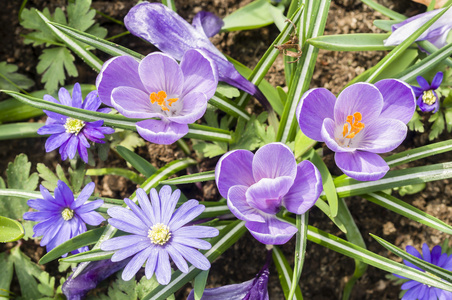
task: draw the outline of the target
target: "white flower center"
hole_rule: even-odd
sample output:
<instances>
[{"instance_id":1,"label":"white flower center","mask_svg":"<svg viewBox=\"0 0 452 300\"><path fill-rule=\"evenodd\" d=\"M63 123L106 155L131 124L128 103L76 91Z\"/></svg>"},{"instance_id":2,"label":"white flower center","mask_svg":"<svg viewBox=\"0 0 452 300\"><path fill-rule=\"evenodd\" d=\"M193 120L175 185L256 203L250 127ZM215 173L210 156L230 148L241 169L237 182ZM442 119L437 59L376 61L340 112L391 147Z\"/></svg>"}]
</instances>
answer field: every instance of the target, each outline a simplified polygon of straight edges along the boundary
<instances>
[{"instance_id":1,"label":"white flower center","mask_svg":"<svg viewBox=\"0 0 452 300\"><path fill-rule=\"evenodd\" d=\"M436 97L433 91L432 90L428 90L423 92L422 100L425 104L429 105L433 105L436 101Z\"/></svg>"},{"instance_id":2,"label":"white flower center","mask_svg":"<svg viewBox=\"0 0 452 300\"><path fill-rule=\"evenodd\" d=\"M167 241L168 242L171 237L171 233L169 228L168 226L161 223L160 223L153 225L149 231L148 232L148 236L154 244L164 245Z\"/></svg>"},{"instance_id":3,"label":"white flower center","mask_svg":"<svg viewBox=\"0 0 452 300\"><path fill-rule=\"evenodd\" d=\"M74 215L74 211L68 208L65 208L61 213L62 216L65 221L68 221L72 219Z\"/></svg>"},{"instance_id":4,"label":"white flower center","mask_svg":"<svg viewBox=\"0 0 452 300\"><path fill-rule=\"evenodd\" d=\"M85 122L77 119L72 118L68 118L65 123L64 128L65 128L67 133L74 133L76 136L80 131L85 125Z\"/></svg>"}]
</instances>

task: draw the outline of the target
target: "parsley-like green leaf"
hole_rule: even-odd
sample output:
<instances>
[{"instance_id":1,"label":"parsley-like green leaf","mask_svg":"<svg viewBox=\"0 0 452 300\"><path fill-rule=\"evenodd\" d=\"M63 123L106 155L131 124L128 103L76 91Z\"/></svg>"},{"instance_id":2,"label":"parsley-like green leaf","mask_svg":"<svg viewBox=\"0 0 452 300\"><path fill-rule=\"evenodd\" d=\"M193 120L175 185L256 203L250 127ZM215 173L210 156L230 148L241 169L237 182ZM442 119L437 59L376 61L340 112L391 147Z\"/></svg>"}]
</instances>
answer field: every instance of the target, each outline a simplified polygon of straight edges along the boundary
<instances>
[{"instance_id":1,"label":"parsley-like green leaf","mask_svg":"<svg viewBox=\"0 0 452 300\"><path fill-rule=\"evenodd\" d=\"M0 62L0 89L8 90L19 91L19 89L27 89L34 85L34 82L26 76L21 74L17 73L18 67L12 64L8 64L5 62Z\"/></svg>"},{"instance_id":2,"label":"parsley-like green leaf","mask_svg":"<svg viewBox=\"0 0 452 300\"><path fill-rule=\"evenodd\" d=\"M429 135L429 140L431 141L438 137L444 130L445 128L445 123L443 114L441 110L438 111L438 112L434 114L430 117L429 122L433 122Z\"/></svg>"},{"instance_id":3,"label":"parsley-like green leaf","mask_svg":"<svg viewBox=\"0 0 452 300\"><path fill-rule=\"evenodd\" d=\"M421 116L415 111L412 118L407 125L408 126L410 130L415 131L422 133L424 132L424 125L423 125Z\"/></svg>"},{"instance_id":4,"label":"parsley-like green leaf","mask_svg":"<svg viewBox=\"0 0 452 300\"><path fill-rule=\"evenodd\" d=\"M58 85L64 85L66 77L65 72L69 75L74 77L78 75L77 69L74 64L74 58L70 51L65 47L57 47L43 50L43 54L40 55L39 59L40 61L37 66L37 71L39 74L43 74L42 80L45 84L45 89L50 92L51 91L55 91L58 87Z\"/></svg>"}]
</instances>

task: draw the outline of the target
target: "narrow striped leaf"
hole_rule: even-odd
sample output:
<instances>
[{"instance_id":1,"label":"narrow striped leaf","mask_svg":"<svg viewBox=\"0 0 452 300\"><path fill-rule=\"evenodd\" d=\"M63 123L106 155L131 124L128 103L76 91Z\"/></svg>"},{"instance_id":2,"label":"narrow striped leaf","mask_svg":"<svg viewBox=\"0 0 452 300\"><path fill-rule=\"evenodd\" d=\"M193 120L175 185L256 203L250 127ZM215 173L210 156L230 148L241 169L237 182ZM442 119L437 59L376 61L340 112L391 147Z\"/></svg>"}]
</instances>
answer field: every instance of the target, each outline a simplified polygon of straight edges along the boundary
<instances>
[{"instance_id":1,"label":"narrow striped leaf","mask_svg":"<svg viewBox=\"0 0 452 300\"><path fill-rule=\"evenodd\" d=\"M384 30L388 32L392 30L392 25L394 25L400 23L400 21L392 20L378 20L378 19L373 21L374 26L375 26L380 29Z\"/></svg>"},{"instance_id":2,"label":"narrow striped leaf","mask_svg":"<svg viewBox=\"0 0 452 300\"><path fill-rule=\"evenodd\" d=\"M211 171L201 172L199 173L187 175L182 176L162 181L161 184L170 184L168 185L185 184L191 183L202 182L211 180L215 180L215 171L213 170Z\"/></svg>"},{"instance_id":3,"label":"narrow striped leaf","mask_svg":"<svg viewBox=\"0 0 452 300\"><path fill-rule=\"evenodd\" d=\"M103 113L76 108L54 103L12 91L1 90L5 93L26 104L39 108L55 112L74 118L89 122L100 120L104 120L104 125L109 126L136 131L135 123L143 119L135 119L127 118L123 116ZM230 132L225 130L197 124L189 124L189 131L185 138L195 138L203 140L229 142L233 140Z\"/></svg>"},{"instance_id":4,"label":"narrow striped leaf","mask_svg":"<svg viewBox=\"0 0 452 300\"><path fill-rule=\"evenodd\" d=\"M274 262L279 275L279 279L286 299L290 299L288 297L291 285L291 276L293 273L292 269L284 255L278 246L273 246L273 253L272 251L273 262ZM296 291L293 299L303 300L301 291L297 283Z\"/></svg>"},{"instance_id":5,"label":"narrow striped leaf","mask_svg":"<svg viewBox=\"0 0 452 300\"><path fill-rule=\"evenodd\" d=\"M247 76L248 80L257 86L262 80L279 54L279 50L274 47L276 45L282 44L289 39L293 29L291 24L288 22L283 30L273 42L269 47L260 60L252 72L250 76ZM238 106L244 107L249 99L249 95L243 92L237 101ZM298 23L300 19L302 12L302 8L300 7L295 12L291 19L294 24ZM274 103L270 102L275 110L279 115L282 111L277 110L274 106ZM268 98L269 102L274 99Z\"/></svg>"},{"instance_id":6,"label":"narrow striped leaf","mask_svg":"<svg viewBox=\"0 0 452 300\"><path fill-rule=\"evenodd\" d=\"M452 234L452 226L446 223L403 201L393 196L386 194L382 192L377 192L373 193L362 195L363 198L383 207L406 217L415 221L449 234Z\"/></svg>"},{"instance_id":7,"label":"narrow striped leaf","mask_svg":"<svg viewBox=\"0 0 452 300\"><path fill-rule=\"evenodd\" d=\"M228 114L232 116L237 118L239 117L243 118L247 121L251 120L250 119L250 116L244 109L239 106L234 102L221 95L220 93L215 93L213 97L209 100L209 104L211 104L216 107Z\"/></svg>"},{"instance_id":8,"label":"narrow striped leaf","mask_svg":"<svg viewBox=\"0 0 452 300\"><path fill-rule=\"evenodd\" d=\"M63 258L59 259L60 262L71 263L78 263L87 262L98 261L108 259L110 259L113 255L115 251L103 251L99 249L94 249L96 250L92 250L80 253Z\"/></svg>"},{"instance_id":9,"label":"narrow striped leaf","mask_svg":"<svg viewBox=\"0 0 452 300\"><path fill-rule=\"evenodd\" d=\"M382 179L375 181L363 182L348 178L337 183L336 188L339 197L346 197L365 194L369 193L402 186L445 179L452 177L452 162L445 163L441 163L427 166L417 167L407 169L390 171Z\"/></svg>"},{"instance_id":10,"label":"narrow striped leaf","mask_svg":"<svg viewBox=\"0 0 452 300\"><path fill-rule=\"evenodd\" d=\"M46 24L53 33L66 44L68 48L69 48L76 54L86 63L95 70L98 71L102 68L103 62L93 54L85 49L81 44L70 37L53 25L51 23L40 11L36 10L35 11L38 15Z\"/></svg>"},{"instance_id":11,"label":"narrow striped leaf","mask_svg":"<svg viewBox=\"0 0 452 300\"><path fill-rule=\"evenodd\" d=\"M376 65L374 67L374 71L369 76L365 82L373 83L376 81L381 72L385 69L401 55L407 48L411 46L420 35L425 31L445 13L451 6L447 7L449 8L443 10L428 21L418 29L408 38L403 42L397 46Z\"/></svg>"},{"instance_id":12,"label":"narrow striped leaf","mask_svg":"<svg viewBox=\"0 0 452 300\"><path fill-rule=\"evenodd\" d=\"M13 139L26 138L43 137L37 133L38 129L46 124L40 123L32 123L24 122L26 123L19 122L21 123L16 123L0 125L0 140L6 140Z\"/></svg>"},{"instance_id":13,"label":"narrow striped leaf","mask_svg":"<svg viewBox=\"0 0 452 300\"><path fill-rule=\"evenodd\" d=\"M59 245L47 253L40 259L39 264L45 264L51 261L59 258L66 253L68 253L76 249L93 244L95 244L100 237L104 229L105 228L98 228L91 230L87 231Z\"/></svg>"},{"instance_id":14,"label":"narrow striped leaf","mask_svg":"<svg viewBox=\"0 0 452 300\"><path fill-rule=\"evenodd\" d=\"M342 232L347 233L347 229L346 228L342 222L337 216L335 217L332 216L330 208L326 202L321 199L319 199L315 204L322 212L330 218L333 222Z\"/></svg>"},{"instance_id":15,"label":"narrow striped leaf","mask_svg":"<svg viewBox=\"0 0 452 300\"><path fill-rule=\"evenodd\" d=\"M138 171L142 174L147 178L153 175L157 170L153 165L139 155L130 150L125 147L118 145L116 148L116 150L120 156L124 159L129 163Z\"/></svg>"},{"instance_id":16,"label":"narrow striped leaf","mask_svg":"<svg viewBox=\"0 0 452 300\"><path fill-rule=\"evenodd\" d=\"M429 274L393 261L389 259L376 254L370 251L348 242L335 236L322 231L309 225L308 234L308 240L316 243L337 252L352 258L360 260L367 264L374 266L385 271L399 275L425 284L449 291L452 291L452 284L448 282L443 281L437 277Z\"/></svg>"},{"instance_id":17,"label":"narrow striped leaf","mask_svg":"<svg viewBox=\"0 0 452 300\"><path fill-rule=\"evenodd\" d=\"M290 83L288 97L284 109L277 135L277 140L285 143L294 140L298 127L298 123L295 117L296 109L303 93L309 89L319 49L307 43L305 43L302 49L302 55L298 63L297 68ZM323 34L327 18L331 0L318 0L320 1L315 1L316 9L314 10L309 23L307 32L308 32L307 38L312 38Z\"/></svg>"},{"instance_id":18,"label":"narrow striped leaf","mask_svg":"<svg viewBox=\"0 0 452 300\"><path fill-rule=\"evenodd\" d=\"M452 44L448 45L433 53L432 53L425 58L421 60L421 61L406 69L402 72L396 75L395 77L406 82L414 82L417 76L422 75L436 67L440 64L444 64L445 59L449 58L452 54Z\"/></svg>"},{"instance_id":19,"label":"narrow striped leaf","mask_svg":"<svg viewBox=\"0 0 452 300\"><path fill-rule=\"evenodd\" d=\"M424 41L418 41L417 44L424 49L429 53L432 54L439 50L437 47L427 40L422 40ZM444 60L444 62L445 64L451 67L452 67L452 59L449 57Z\"/></svg>"},{"instance_id":20,"label":"narrow striped leaf","mask_svg":"<svg viewBox=\"0 0 452 300\"><path fill-rule=\"evenodd\" d=\"M307 42L312 45L318 48L327 50L336 51L371 51L390 50L394 48L394 46L384 46L383 41L388 38L389 34L361 33L357 33L354 34L326 35L308 39Z\"/></svg>"},{"instance_id":21,"label":"narrow striped leaf","mask_svg":"<svg viewBox=\"0 0 452 300\"><path fill-rule=\"evenodd\" d=\"M301 215L296 215L296 226L298 230L296 236L296 242L294 258L294 270L291 283L288 299L293 299L293 298L297 291L297 286L299 288L299 282L301 275L306 252L307 236L308 222L309 210L307 212Z\"/></svg>"},{"instance_id":22,"label":"narrow striped leaf","mask_svg":"<svg viewBox=\"0 0 452 300\"><path fill-rule=\"evenodd\" d=\"M56 28L68 36L93 47L104 52L113 56L119 56L126 55L134 57L138 59L144 58L144 56L136 52L125 47L119 45L97 37L88 33L57 23L48 21L47 23L52 26Z\"/></svg>"},{"instance_id":23,"label":"narrow striped leaf","mask_svg":"<svg viewBox=\"0 0 452 300\"><path fill-rule=\"evenodd\" d=\"M392 167L411 162L420 159L443 153L452 150L452 139L449 140L445 141L427 145L413 149L412 149L395 154L385 158L385 162L386 161L390 167Z\"/></svg>"},{"instance_id":24,"label":"narrow striped leaf","mask_svg":"<svg viewBox=\"0 0 452 300\"><path fill-rule=\"evenodd\" d=\"M142 184L140 183L144 182L144 178L139 176L140 175L135 172L124 168L101 168L97 169L87 169L86 171L86 175L89 176L97 176L112 175L121 176L128 179L137 184Z\"/></svg>"},{"instance_id":25,"label":"narrow striped leaf","mask_svg":"<svg viewBox=\"0 0 452 300\"><path fill-rule=\"evenodd\" d=\"M210 241L212 248L206 251L202 251L207 259L212 262L231 246L247 231L243 221L238 220L221 230L219 235ZM196 277L201 271L193 266L191 265L188 270L188 273L183 273L179 270L172 273L171 280L168 285L160 285L148 294L143 297L142 300L146 300L153 299L151 300L165 299L189 281Z\"/></svg>"},{"instance_id":26,"label":"narrow striped leaf","mask_svg":"<svg viewBox=\"0 0 452 300\"><path fill-rule=\"evenodd\" d=\"M167 7L176 12L177 12L176 6L175 5L175 1L173 0L162 0L162 4L166 5Z\"/></svg>"},{"instance_id":27,"label":"narrow striped leaf","mask_svg":"<svg viewBox=\"0 0 452 300\"><path fill-rule=\"evenodd\" d=\"M384 6L379 4L372 0L360 0L364 3L370 7L381 13L386 16L392 19L400 22L406 19L407 17L392 10Z\"/></svg>"},{"instance_id":28,"label":"narrow striped leaf","mask_svg":"<svg viewBox=\"0 0 452 300\"><path fill-rule=\"evenodd\" d=\"M388 250L407 261L431 274L435 275L449 282L452 282L452 272L427 262L404 251L394 245L375 235L370 234L375 240Z\"/></svg>"}]
</instances>

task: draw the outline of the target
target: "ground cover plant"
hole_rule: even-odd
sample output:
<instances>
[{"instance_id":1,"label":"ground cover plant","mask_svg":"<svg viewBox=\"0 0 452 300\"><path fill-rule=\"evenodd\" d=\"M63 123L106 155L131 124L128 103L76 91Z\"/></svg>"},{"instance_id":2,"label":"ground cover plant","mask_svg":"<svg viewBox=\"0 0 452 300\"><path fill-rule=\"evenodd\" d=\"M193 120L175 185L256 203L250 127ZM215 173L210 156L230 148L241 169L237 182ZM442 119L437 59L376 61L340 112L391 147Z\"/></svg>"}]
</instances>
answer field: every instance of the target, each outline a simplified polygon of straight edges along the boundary
<instances>
[{"instance_id":1,"label":"ground cover plant","mask_svg":"<svg viewBox=\"0 0 452 300\"><path fill-rule=\"evenodd\" d=\"M133 3L120 16L105 12L89 0L75 0L37 9L24 0L18 11L25 46L40 53L34 81L17 72L17 66L2 61L0 88L7 99L0 103L0 138L4 142L31 141L40 158L29 161L30 149L16 149L0 181L0 262L4 274L0 277L0 298L51 299L175 299L330 299L334 298L353 299L448 299L452 294L452 266L448 239L452 226L428 211L418 208L412 199L428 191L428 184L447 181L452 175L450 156L452 123L451 104L451 1L430 1L427 7L419 5L416 14L404 15L372 0L349 1L372 12L378 33L324 34L337 4L329 0L279 1L256 0L240 6L221 19L212 11L188 11L181 3L170 1ZM316 87L316 71L326 50L333 53L381 51L379 58L340 84ZM271 25L275 33L258 56L252 69L224 53L219 39L235 32L253 32ZM366 217L375 207L417 226L420 236L433 230L441 236L417 248L397 238L393 223L376 221L377 232L354 220ZM342 282L333 289L313 267L314 247L325 249L326 256L347 258L355 264L347 272L328 273L328 278L342 278ZM370 277L397 292L387 294L375 288L363 294L360 287ZM267 78L278 59L283 67L283 84L268 83ZM115 25L120 32L112 36L97 20L102 17ZM234 249L247 249L245 259L234 265ZM318 270L332 268L334 263L325 258L315 262ZM421 145L407 143L407 137L424 137ZM171 149L176 155L159 154L158 149ZM244 268L250 270L242 278L233 277ZM215 282L218 271L226 280ZM104 178L114 181L107 190ZM85 67L92 75L80 76ZM33 84L44 89L30 90Z\"/></svg>"}]
</instances>

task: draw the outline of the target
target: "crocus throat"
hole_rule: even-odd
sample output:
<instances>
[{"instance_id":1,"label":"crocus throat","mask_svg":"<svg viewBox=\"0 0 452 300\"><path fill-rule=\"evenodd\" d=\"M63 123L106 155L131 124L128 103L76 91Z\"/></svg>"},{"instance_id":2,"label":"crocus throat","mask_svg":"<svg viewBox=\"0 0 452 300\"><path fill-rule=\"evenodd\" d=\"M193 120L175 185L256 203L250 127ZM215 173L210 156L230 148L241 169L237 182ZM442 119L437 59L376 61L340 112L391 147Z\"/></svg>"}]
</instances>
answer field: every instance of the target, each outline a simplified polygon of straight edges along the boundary
<instances>
[{"instance_id":1,"label":"crocus throat","mask_svg":"<svg viewBox=\"0 0 452 300\"><path fill-rule=\"evenodd\" d=\"M67 118L64 128L65 128L67 133L74 133L76 136L82 130L85 125L85 123L84 121L72 118Z\"/></svg>"},{"instance_id":2,"label":"crocus throat","mask_svg":"<svg viewBox=\"0 0 452 300\"><path fill-rule=\"evenodd\" d=\"M179 100L179 98L174 98L166 99L167 97L167 95L165 91L159 91L158 93L152 92L150 95L150 99L152 104L156 103L160 106L163 111L169 111L169 107L171 107L173 103Z\"/></svg>"},{"instance_id":3,"label":"crocus throat","mask_svg":"<svg viewBox=\"0 0 452 300\"><path fill-rule=\"evenodd\" d=\"M153 225L150 230L149 228L148 235L149 239L150 238L152 243L156 244L163 245L168 242L171 237L171 233L170 230L168 226L161 223L160 223Z\"/></svg>"},{"instance_id":4,"label":"crocus throat","mask_svg":"<svg viewBox=\"0 0 452 300\"><path fill-rule=\"evenodd\" d=\"M425 104L429 105L433 105L436 101L436 97L433 91L432 90L428 90L423 92L422 100Z\"/></svg>"},{"instance_id":5,"label":"crocus throat","mask_svg":"<svg viewBox=\"0 0 452 300\"><path fill-rule=\"evenodd\" d=\"M61 213L62 217L65 221L68 221L72 219L74 214L74 211L69 208L65 208Z\"/></svg>"},{"instance_id":6,"label":"crocus throat","mask_svg":"<svg viewBox=\"0 0 452 300\"><path fill-rule=\"evenodd\" d=\"M365 123L359 122L362 120L362 116L360 112L356 112L352 115L347 116L346 122L343 127L343 137L351 139L365 127Z\"/></svg>"}]
</instances>

